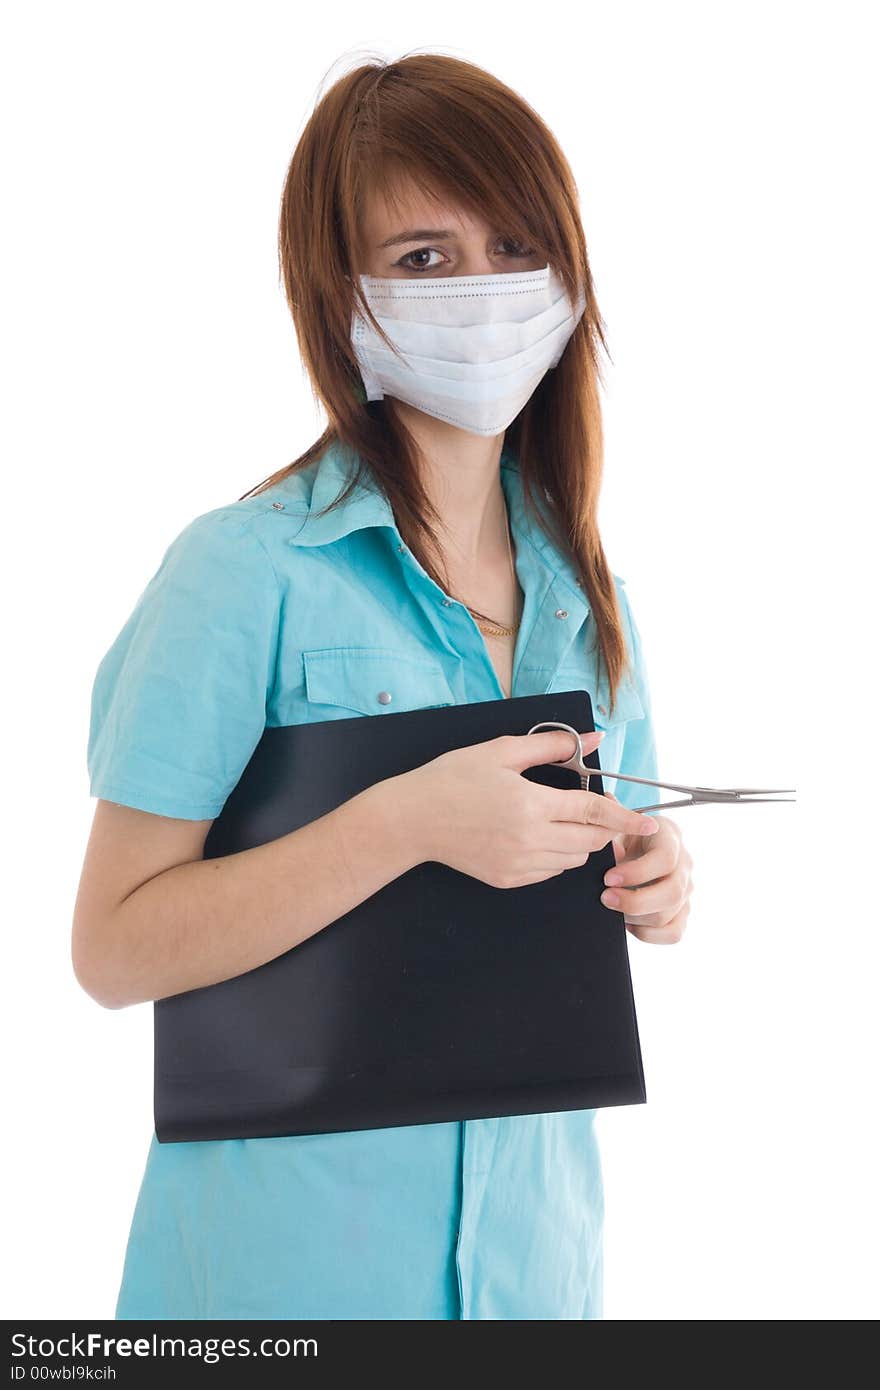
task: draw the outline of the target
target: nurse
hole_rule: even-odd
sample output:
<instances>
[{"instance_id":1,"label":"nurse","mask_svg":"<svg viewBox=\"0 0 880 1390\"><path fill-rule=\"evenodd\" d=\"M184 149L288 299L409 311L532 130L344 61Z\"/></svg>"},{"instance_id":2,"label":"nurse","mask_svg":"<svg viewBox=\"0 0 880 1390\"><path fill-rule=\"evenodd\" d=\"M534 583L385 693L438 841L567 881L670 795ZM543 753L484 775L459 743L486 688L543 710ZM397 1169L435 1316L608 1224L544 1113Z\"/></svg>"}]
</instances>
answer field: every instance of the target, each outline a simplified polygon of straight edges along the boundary
<instances>
[{"instance_id":1,"label":"nurse","mask_svg":"<svg viewBox=\"0 0 880 1390\"><path fill-rule=\"evenodd\" d=\"M307 452L238 499L200 514L174 538L96 670L87 756L95 812L73 918L73 965L82 987L107 1009L123 1008L239 975L293 948L417 863L435 859L501 888L564 874L611 841L617 861L602 899L624 911L628 930L645 942L677 942L688 919L692 861L673 822L634 811L639 785L620 783L620 798L543 787L520 775L530 766L566 759L571 738L559 730L477 744L375 785L315 822L260 848L205 862L203 843L266 727L584 687L590 691L603 764L657 778L650 696L640 638L623 580L609 569L596 525L602 457L597 350L603 341L571 171L551 132L521 98L485 71L449 56L425 54L355 67L322 97L296 146L284 188L279 234L281 269L303 359L329 423ZM161 1144L151 1135L115 1310L117 1319L596 1319L602 1316L602 1180L592 1110L306 1136Z\"/></svg>"}]
</instances>

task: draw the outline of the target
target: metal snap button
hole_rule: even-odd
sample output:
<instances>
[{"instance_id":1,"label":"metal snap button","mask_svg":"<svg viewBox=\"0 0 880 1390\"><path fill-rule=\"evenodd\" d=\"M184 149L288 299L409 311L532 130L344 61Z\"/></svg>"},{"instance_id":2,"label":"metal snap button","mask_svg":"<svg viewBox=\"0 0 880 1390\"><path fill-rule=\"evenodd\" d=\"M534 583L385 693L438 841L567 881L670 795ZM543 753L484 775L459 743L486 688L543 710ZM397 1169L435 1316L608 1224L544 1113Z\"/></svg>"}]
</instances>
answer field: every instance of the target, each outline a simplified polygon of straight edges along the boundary
<instances>
[{"instance_id":1,"label":"metal snap button","mask_svg":"<svg viewBox=\"0 0 880 1390\"><path fill-rule=\"evenodd\" d=\"M568 614L567 610L561 609L557 609L554 616L558 619L563 619L567 618Z\"/></svg>"},{"instance_id":2,"label":"metal snap button","mask_svg":"<svg viewBox=\"0 0 880 1390\"><path fill-rule=\"evenodd\" d=\"M399 553L401 554L405 553L407 548L404 544L400 544L397 548Z\"/></svg>"},{"instance_id":3,"label":"metal snap button","mask_svg":"<svg viewBox=\"0 0 880 1390\"><path fill-rule=\"evenodd\" d=\"M285 504L281 502L276 501L272 503L273 509L280 510L284 510Z\"/></svg>"},{"instance_id":4,"label":"metal snap button","mask_svg":"<svg viewBox=\"0 0 880 1390\"><path fill-rule=\"evenodd\" d=\"M388 691L384 690L379 692L377 698L380 703L385 704L389 704L392 700L392 694Z\"/></svg>"},{"instance_id":5,"label":"metal snap button","mask_svg":"<svg viewBox=\"0 0 880 1390\"><path fill-rule=\"evenodd\" d=\"M448 598L444 598L442 601L442 606L449 608L452 604L452 600Z\"/></svg>"}]
</instances>

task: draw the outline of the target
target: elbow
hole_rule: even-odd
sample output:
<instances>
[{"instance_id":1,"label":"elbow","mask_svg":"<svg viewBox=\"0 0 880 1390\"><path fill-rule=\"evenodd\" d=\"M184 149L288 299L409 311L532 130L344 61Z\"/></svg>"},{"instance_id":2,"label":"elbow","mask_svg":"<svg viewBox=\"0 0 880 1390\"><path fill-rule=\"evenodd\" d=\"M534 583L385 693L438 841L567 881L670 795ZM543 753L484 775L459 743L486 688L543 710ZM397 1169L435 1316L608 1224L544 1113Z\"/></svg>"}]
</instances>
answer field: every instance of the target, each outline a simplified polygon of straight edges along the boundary
<instances>
[{"instance_id":1,"label":"elbow","mask_svg":"<svg viewBox=\"0 0 880 1390\"><path fill-rule=\"evenodd\" d=\"M77 982L87 995L105 1009L112 1010L124 1008L130 1002L122 996L121 992L113 988L111 983L88 964L74 956L72 962L74 975Z\"/></svg>"},{"instance_id":2,"label":"elbow","mask_svg":"<svg viewBox=\"0 0 880 1390\"><path fill-rule=\"evenodd\" d=\"M94 934L85 931L75 920L71 940L71 965L75 979L86 994L103 1008L111 1010L122 1009L134 1001L127 996L119 981L113 979L107 967L107 953L101 950L94 939Z\"/></svg>"}]
</instances>

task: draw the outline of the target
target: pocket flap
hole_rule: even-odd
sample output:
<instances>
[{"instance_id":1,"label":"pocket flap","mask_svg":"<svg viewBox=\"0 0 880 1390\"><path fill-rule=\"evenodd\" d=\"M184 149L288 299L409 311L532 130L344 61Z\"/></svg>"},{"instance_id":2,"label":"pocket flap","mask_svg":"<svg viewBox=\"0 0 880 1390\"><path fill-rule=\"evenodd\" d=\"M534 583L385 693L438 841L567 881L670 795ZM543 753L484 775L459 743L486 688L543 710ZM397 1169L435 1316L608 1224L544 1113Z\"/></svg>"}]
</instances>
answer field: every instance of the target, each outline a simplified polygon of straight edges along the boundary
<instances>
[{"instance_id":1,"label":"pocket flap","mask_svg":"<svg viewBox=\"0 0 880 1390\"><path fill-rule=\"evenodd\" d=\"M607 685L603 685L597 693L588 687L582 671L574 670L556 672L547 688L548 693L575 690L584 690L589 694L593 711L594 723L597 729L607 730L634 719L644 718L644 707L637 689L631 681L625 679L619 684L613 714L609 713L610 707L610 695Z\"/></svg>"},{"instance_id":2,"label":"pocket flap","mask_svg":"<svg viewBox=\"0 0 880 1390\"><path fill-rule=\"evenodd\" d=\"M401 650L384 647L349 646L307 650L302 653L307 699L315 704L334 705L365 714L393 713L411 709L455 704L454 696L443 670L437 663Z\"/></svg>"},{"instance_id":3,"label":"pocket flap","mask_svg":"<svg viewBox=\"0 0 880 1390\"><path fill-rule=\"evenodd\" d=\"M636 686L624 680L618 687L613 713L609 713L610 707L610 694L607 688L602 689L597 695L590 697L593 705L594 722L597 728L607 729L634 719L644 718L644 708Z\"/></svg>"}]
</instances>

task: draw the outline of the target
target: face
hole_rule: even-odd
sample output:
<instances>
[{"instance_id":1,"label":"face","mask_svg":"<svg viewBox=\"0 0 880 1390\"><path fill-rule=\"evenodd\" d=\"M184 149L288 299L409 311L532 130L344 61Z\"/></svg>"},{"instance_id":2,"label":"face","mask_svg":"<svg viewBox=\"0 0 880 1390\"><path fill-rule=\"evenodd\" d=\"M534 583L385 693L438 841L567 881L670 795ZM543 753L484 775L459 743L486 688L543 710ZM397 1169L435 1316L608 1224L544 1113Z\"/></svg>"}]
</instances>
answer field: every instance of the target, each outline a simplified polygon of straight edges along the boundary
<instances>
[{"instance_id":1,"label":"face","mask_svg":"<svg viewBox=\"0 0 880 1390\"><path fill-rule=\"evenodd\" d=\"M360 273L389 278L413 279L538 270L547 262L530 247L522 245L506 234L504 228L496 228L453 204L429 199L413 183L407 183L401 191L398 206L392 207L378 197L371 197L365 210L364 229L366 235L367 263L359 268Z\"/></svg>"}]
</instances>

